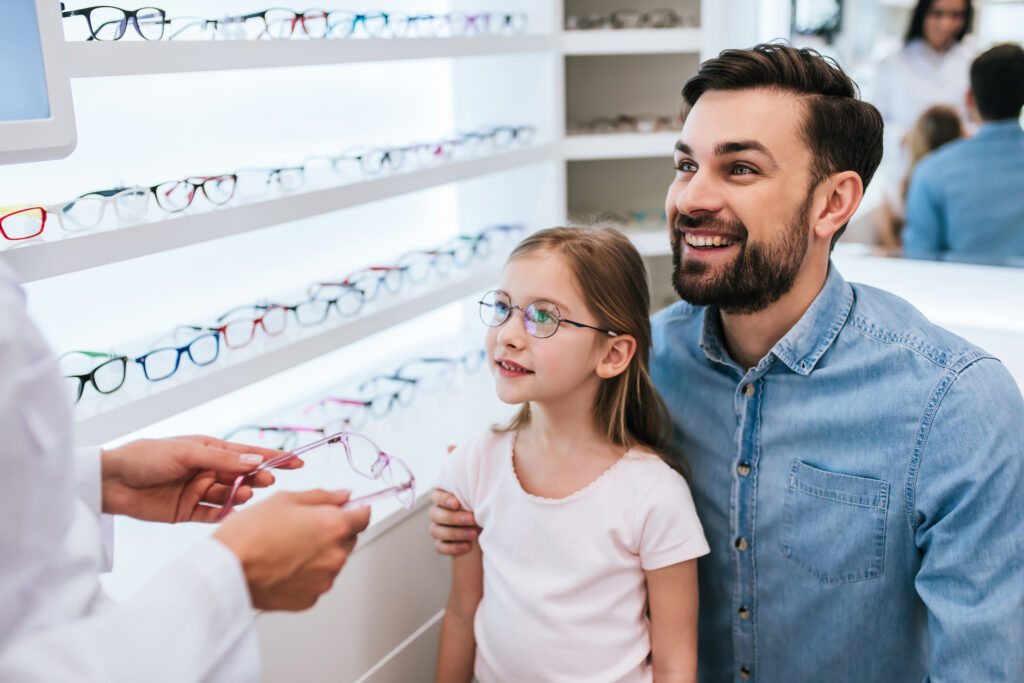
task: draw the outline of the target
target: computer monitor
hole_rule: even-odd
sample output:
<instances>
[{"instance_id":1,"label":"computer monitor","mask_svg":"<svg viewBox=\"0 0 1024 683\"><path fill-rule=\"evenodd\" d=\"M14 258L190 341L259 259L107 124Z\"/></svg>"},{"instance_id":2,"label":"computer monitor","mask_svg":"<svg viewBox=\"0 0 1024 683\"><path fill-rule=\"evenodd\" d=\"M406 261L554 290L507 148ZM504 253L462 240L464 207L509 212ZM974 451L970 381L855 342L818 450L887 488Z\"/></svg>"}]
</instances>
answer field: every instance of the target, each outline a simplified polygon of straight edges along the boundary
<instances>
[{"instance_id":1,"label":"computer monitor","mask_svg":"<svg viewBox=\"0 0 1024 683\"><path fill-rule=\"evenodd\" d=\"M65 45L61 21L61 6L59 0L1 0L0 5L0 164L61 158L68 155L74 148L77 140Z\"/></svg>"}]
</instances>

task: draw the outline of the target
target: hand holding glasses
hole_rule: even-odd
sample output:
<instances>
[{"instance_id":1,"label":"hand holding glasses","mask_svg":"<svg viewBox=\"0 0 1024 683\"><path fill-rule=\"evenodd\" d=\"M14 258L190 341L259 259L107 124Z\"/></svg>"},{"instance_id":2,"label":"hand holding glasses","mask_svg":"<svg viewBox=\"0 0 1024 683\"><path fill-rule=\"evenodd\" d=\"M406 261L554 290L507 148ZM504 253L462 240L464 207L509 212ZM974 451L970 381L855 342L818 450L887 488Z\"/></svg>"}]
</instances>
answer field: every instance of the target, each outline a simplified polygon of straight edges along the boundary
<instances>
[{"instance_id":1,"label":"hand holding glasses","mask_svg":"<svg viewBox=\"0 0 1024 683\"><path fill-rule=\"evenodd\" d=\"M238 490L246 478L264 469L285 466L301 458L307 458L311 454L330 460L339 460L344 457L353 471L366 478L381 481L386 488L362 497L349 500L342 508L362 507L383 497L394 496L404 508L411 509L415 503L415 478L404 462L383 452L375 443L365 436L348 432L339 432L320 440L266 460L252 471L236 478L229 495L218 517L222 519L231 511Z\"/></svg>"}]
</instances>

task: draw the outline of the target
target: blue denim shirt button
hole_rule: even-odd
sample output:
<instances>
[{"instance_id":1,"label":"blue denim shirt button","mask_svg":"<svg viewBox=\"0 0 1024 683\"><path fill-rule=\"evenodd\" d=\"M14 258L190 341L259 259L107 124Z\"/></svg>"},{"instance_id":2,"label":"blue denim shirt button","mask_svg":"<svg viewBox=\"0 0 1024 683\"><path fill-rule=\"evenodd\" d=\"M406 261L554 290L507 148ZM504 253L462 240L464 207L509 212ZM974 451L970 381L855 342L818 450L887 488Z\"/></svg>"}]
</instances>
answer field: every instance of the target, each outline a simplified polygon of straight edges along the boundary
<instances>
[{"instance_id":1,"label":"blue denim shirt button","mask_svg":"<svg viewBox=\"0 0 1024 683\"><path fill-rule=\"evenodd\" d=\"M752 397L755 392L755 387L751 384L746 384L742 389L742 393L747 397Z\"/></svg>"},{"instance_id":2,"label":"blue denim shirt button","mask_svg":"<svg viewBox=\"0 0 1024 683\"><path fill-rule=\"evenodd\" d=\"M750 678L751 674L749 670L745 667L742 667L739 671L740 677L745 680Z\"/></svg>"},{"instance_id":3,"label":"blue denim shirt button","mask_svg":"<svg viewBox=\"0 0 1024 683\"><path fill-rule=\"evenodd\" d=\"M739 607L738 614L741 619L750 619L750 611L745 607Z\"/></svg>"},{"instance_id":4,"label":"blue denim shirt button","mask_svg":"<svg viewBox=\"0 0 1024 683\"><path fill-rule=\"evenodd\" d=\"M738 538L735 542L735 547L740 551L744 551L748 548L748 544L745 538Z\"/></svg>"},{"instance_id":5,"label":"blue denim shirt button","mask_svg":"<svg viewBox=\"0 0 1024 683\"><path fill-rule=\"evenodd\" d=\"M737 465L737 472L740 476L745 477L749 475L751 468L748 463L741 463Z\"/></svg>"}]
</instances>

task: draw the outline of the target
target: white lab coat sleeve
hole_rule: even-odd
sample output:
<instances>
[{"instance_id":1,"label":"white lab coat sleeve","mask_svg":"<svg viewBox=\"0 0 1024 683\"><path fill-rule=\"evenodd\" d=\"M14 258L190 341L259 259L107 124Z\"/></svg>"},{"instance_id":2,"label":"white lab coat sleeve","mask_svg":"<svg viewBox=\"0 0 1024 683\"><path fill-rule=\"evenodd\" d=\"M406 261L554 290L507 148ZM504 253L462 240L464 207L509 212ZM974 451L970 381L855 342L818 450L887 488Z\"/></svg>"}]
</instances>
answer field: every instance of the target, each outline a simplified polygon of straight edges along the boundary
<instances>
[{"instance_id":1,"label":"white lab coat sleeve","mask_svg":"<svg viewBox=\"0 0 1024 683\"><path fill-rule=\"evenodd\" d=\"M222 673L220 680L249 681L258 679L258 657L238 658L239 643L251 642L253 613L247 587L238 559L224 546L211 537L191 549L126 602L114 603L103 594L98 576L103 566L99 514L101 493L98 450L81 454L84 459L76 465L73 454L71 407L54 356L26 314L23 295L9 271L0 262L0 435L0 639L0 682L183 682L209 680L212 673Z\"/></svg>"},{"instance_id":2,"label":"white lab coat sleeve","mask_svg":"<svg viewBox=\"0 0 1024 683\"><path fill-rule=\"evenodd\" d=\"M188 554L168 566L130 599L74 621L59 624L8 644L0 657L0 681L37 682L64 681L69 682L176 682L204 680L216 668L223 670L224 657L247 633L252 621L252 609L241 568L234 554L212 537L190 549ZM258 679L258 658L230 661L231 676L223 675L224 680L242 681Z\"/></svg>"}]
</instances>

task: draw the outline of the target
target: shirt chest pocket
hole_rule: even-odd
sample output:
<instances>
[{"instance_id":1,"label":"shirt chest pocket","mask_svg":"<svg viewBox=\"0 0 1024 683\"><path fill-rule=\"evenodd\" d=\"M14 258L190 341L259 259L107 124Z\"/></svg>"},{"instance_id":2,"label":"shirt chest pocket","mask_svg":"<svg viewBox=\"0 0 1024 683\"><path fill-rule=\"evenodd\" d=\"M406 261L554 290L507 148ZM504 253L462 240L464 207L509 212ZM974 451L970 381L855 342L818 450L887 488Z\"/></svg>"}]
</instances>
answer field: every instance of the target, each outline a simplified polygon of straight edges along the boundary
<instances>
[{"instance_id":1,"label":"shirt chest pocket","mask_svg":"<svg viewBox=\"0 0 1024 683\"><path fill-rule=\"evenodd\" d=\"M886 522L889 494L889 483L882 480L823 471L795 459L789 477L784 512L783 554L824 583L839 583L877 578L883 571Z\"/></svg>"}]
</instances>

